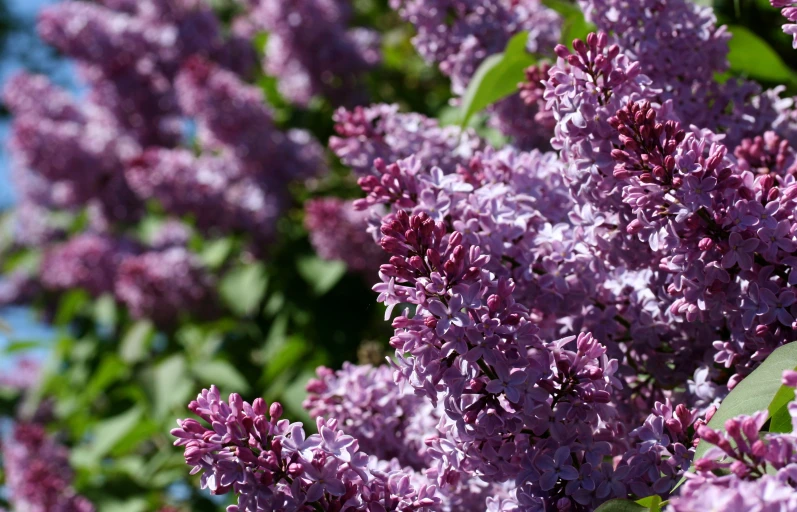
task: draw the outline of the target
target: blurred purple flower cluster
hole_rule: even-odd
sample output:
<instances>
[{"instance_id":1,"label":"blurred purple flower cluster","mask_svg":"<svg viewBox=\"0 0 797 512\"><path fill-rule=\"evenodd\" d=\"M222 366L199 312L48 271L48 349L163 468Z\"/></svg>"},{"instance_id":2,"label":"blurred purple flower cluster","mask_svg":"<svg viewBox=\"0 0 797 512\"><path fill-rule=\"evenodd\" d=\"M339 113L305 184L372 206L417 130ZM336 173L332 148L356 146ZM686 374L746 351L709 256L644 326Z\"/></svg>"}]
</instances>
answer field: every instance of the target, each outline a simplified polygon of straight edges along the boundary
<instances>
[{"instance_id":1,"label":"blurred purple flower cluster","mask_svg":"<svg viewBox=\"0 0 797 512\"><path fill-rule=\"evenodd\" d=\"M44 251L40 272L19 270L3 283L2 303L26 302L37 292L82 288L94 295L113 293L137 317L149 317L165 324L182 311L206 313L213 303L211 277L187 247L192 228L209 237L231 234L245 234L254 253L263 254L274 237L277 219L291 203L288 188L291 182L321 175L327 170L323 148L306 130L278 130L260 89L246 84L258 65L251 32L241 27L244 19L263 19L271 10L294 19L275 2L254 2L228 30L206 2L198 0L128 2L107 0L99 3L67 1L42 10L37 25L41 38L75 61L87 90L73 97L41 76L21 74L6 84L4 100L13 116L10 144L14 161L13 177L20 197L14 212L16 246ZM282 65L301 72L312 85L306 94L321 94L329 73L322 61L306 62L316 44L303 36L306 26L283 22L279 50L268 51L272 60L282 59ZM308 2L301 17L334 34L345 21L345 2ZM167 216L165 226L173 227L170 244L140 237L139 224L155 202ZM375 59L371 52L362 62L343 51L334 56L339 73L347 75ZM83 233L73 237L70 222L81 222ZM340 91L353 89L354 84L343 84ZM350 36L360 43L368 38ZM174 238L175 229L185 233Z\"/></svg>"},{"instance_id":2,"label":"blurred purple flower cluster","mask_svg":"<svg viewBox=\"0 0 797 512\"><path fill-rule=\"evenodd\" d=\"M69 464L69 450L46 433L40 424L33 422L18 422L2 438L2 452L5 470L7 490L14 510L33 512L94 512L95 508L87 499L75 493L72 487L72 470Z\"/></svg>"},{"instance_id":3,"label":"blurred purple flower cluster","mask_svg":"<svg viewBox=\"0 0 797 512\"><path fill-rule=\"evenodd\" d=\"M339 372L321 369L306 403L311 415L337 419L343 431L367 444L375 454L418 469L437 486L441 510L474 489L473 477L493 493L482 505L489 510L591 510L611 498L667 496L690 465L696 440L715 441L705 424L724 395L797 330L792 264L797 251L793 135L781 89L763 92L753 82L731 81L712 90L713 75L726 69L727 35L706 9L676 1L629 7L623 2L583 3L588 16L606 31L553 49L557 63L532 68L518 98L535 108L532 119L551 128L553 152L527 151L523 142L498 150L477 139L447 138L434 122L382 106L338 112L332 149L357 172L365 197L353 203L356 209L383 212L380 244L391 259L381 266L375 289L390 318L396 306L412 305L393 319L395 358L390 364L396 388L386 387L388 369L347 366ZM476 46L492 21L491 8L404 1L393 6L418 27L416 46L464 88L471 73L452 63L479 62L478 51L462 61L464 39ZM754 456L768 458L783 475L757 482L788 499L791 436L786 435L749 447ZM698 471L730 468L738 478L763 475L763 467L742 467L749 459L724 450L739 463L717 461L718 452L698 464ZM695 510L689 499L702 499L696 485L726 485L701 473L676 510ZM725 425L729 436L744 428L757 440L762 416L753 428ZM414 425L418 414L430 420L421 430ZM505 23L502 45L516 31Z\"/></svg>"}]
</instances>

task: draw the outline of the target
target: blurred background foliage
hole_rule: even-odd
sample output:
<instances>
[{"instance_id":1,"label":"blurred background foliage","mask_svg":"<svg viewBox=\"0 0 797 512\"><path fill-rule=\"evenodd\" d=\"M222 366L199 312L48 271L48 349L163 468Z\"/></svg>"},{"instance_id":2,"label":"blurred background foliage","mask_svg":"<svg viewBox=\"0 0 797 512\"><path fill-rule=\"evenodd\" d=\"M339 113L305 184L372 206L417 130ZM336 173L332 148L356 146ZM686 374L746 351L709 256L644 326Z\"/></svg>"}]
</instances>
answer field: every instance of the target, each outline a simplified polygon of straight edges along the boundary
<instances>
[{"instance_id":1,"label":"blurred background foliage","mask_svg":"<svg viewBox=\"0 0 797 512\"><path fill-rule=\"evenodd\" d=\"M341 261L324 261L314 253L303 224L302 204L309 199L322 196L358 197L358 188L346 168L333 161L331 173L293 191L294 208L280 220L277 242L265 250L269 257L259 260L243 249L243 241L233 236L209 239L195 235L189 246L216 275L225 313L214 320L183 317L168 330L157 330L150 321L134 320L108 296L93 299L78 289L34 305L37 321L54 327L51 338L14 320L11 309L0 313L14 329L4 335L0 372L10 372L13 362L30 354L42 361L47 379L24 399L12 389L0 388L0 416L13 417L18 409L50 404L60 440L73 448L71 461L77 473L76 488L106 512L141 512L172 504L194 511L218 510L221 503L188 484L182 453L172 448L168 432L193 395L213 382L223 390L238 390L247 400L258 396L283 402L291 418L307 419L301 405L305 385L319 364L337 368L346 360L379 363L387 353L390 330L366 278L348 271ZM402 110L419 112L452 124L460 119L456 106L451 106L449 81L421 60L411 45L412 29L387 7L387 0L354 0L356 25L374 27L383 35L383 62L366 77L372 102L400 103ZM735 34L731 42L731 74L756 79L766 86L785 84L791 94L797 93L797 52L792 51L790 37L781 32L781 14L765 0L719 0L713 4L720 19ZM5 81L18 67L45 73L58 83L76 87L69 65L36 39L33 15L40 2L5 0L0 3L0 78ZM279 127L306 128L324 143L333 132L333 106L318 98L305 109L295 108L280 97L275 78L261 74L256 79ZM565 16L564 41L585 35L589 28L577 8L564 0L544 1ZM40 254L22 251L0 262L4 274L23 265L35 265ZM140 234L156 228L165 218L154 204ZM0 153L4 207L9 206L6 152ZM223 19L230 19L235 7L230 1L213 2ZM72 232L83 230L85 218L66 219ZM488 135L483 118L476 114L470 124ZM7 110L1 111L0 135L7 134ZM254 39L262 50L267 33Z\"/></svg>"}]
</instances>

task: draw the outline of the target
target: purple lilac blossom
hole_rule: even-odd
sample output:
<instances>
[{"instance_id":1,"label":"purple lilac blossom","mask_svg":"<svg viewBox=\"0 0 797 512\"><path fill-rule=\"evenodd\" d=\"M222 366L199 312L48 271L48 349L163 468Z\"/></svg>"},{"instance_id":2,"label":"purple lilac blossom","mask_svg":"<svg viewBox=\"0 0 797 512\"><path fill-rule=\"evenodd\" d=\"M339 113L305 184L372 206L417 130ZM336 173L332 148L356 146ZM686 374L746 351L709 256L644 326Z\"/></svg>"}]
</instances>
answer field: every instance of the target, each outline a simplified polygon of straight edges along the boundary
<instances>
[{"instance_id":1,"label":"purple lilac blossom","mask_svg":"<svg viewBox=\"0 0 797 512\"><path fill-rule=\"evenodd\" d=\"M87 233L77 236L59 245L54 246L46 252L42 263L41 280L45 288L53 290L66 290L74 288L81 288L96 296L113 291L114 283L121 261L130 254L130 250L116 240L106 236Z\"/></svg>"},{"instance_id":2,"label":"purple lilac blossom","mask_svg":"<svg viewBox=\"0 0 797 512\"><path fill-rule=\"evenodd\" d=\"M275 181L315 176L324 170L323 151L317 143L308 133L298 130L283 133L274 127L271 112L263 100L262 93L258 88L247 85L234 74L196 56L186 62L176 81L176 86L183 111L197 121L200 140L205 148L212 149L220 147L227 148L241 161L245 172L262 175L262 179L271 178Z\"/></svg>"},{"instance_id":3,"label":"purple lilac blossom","mask_svg":"<svg viewBox=\"0 0 797 512\"><path fill-rule=\"evenodd\" d=\"M154 251L128 257L120 263L115 281L115 294L119 301L127 306L133 317L150 319L158 325L174 324L180 313L187 310L203 317L211 316L214 308L213 283L212 279L195 256L182 247L173 247L162 251Z\"/></svg>"},{"instance_id":4,"label":"purple lilac blossom","mask_svg":"<svg viewBox=\"0 0 797 512\"><path fill-rule=\"evenodd\" d=\"M210 390L205 389L189 406L190 411L212 426L212 430L195 419L178 420L179 427L170 432L176 437L175 446L184 446L186 463L192 467L192 474L201 473L201 487L217 495L235 492L238 504L227 507L228 512L250 511L327 510L428 512L438 510L439 500L436 496L436 487L427 483L422 476L393 464L381 462L359 450L358 441L337 428L337 420L317 418L318 434L306 435L302 425L282 418L282 406L275 402L269 407L260 397L250 404L233 392L227 401L221 400L217 387L211 386Z\"/></svg>"},{"instance_id":5,"label":"purple lilac blossom","mask_svg":"<svg viewBox=\"0 0 797 512\"><path fill-rule=\"evenodd\" d=\"M94 506L85 498L75 493L72 484L73 473L69 463L69 450L48 435L40 424L20 422L15 424L2 440L2 448L7 488L11 504L14 510L33 512L94 512Z\"/></svg>"},{"instance_id":6,"label":"purple lilac blossom","mask_svg":"<svg viewBox=\"0 0 797 512\"><path fill-rule=\"evenodd\" d=\"M334 198L313 199L305 203L305 226L309 233L311 243L319 256L327 260L343 260L350 270L370 277L376 275L379 267L385 260L383 253L375 243L373 237L368 232L369 222L373 217L379 218L377 211L372 212L356 210L353 206L353 202Z\"/></svg>"},{"instance_id":7,"label":"purple lilac blossom","mask_svg":"<svg viewBox=\"0 0 797 512\"><path fill-rule=\"evenodd\" d=\"M249 40L234 26L229 35L205 0L145 0L138 2L107 0L98 3L67 1L44 9L37 25L42 37L76 62L89 90L84 96L74 98L42 77L24 74L10 80L4 91L5 102L14 116L10 138L14 167L12 175L20 197L14 216L14 248L41 249L45 254L39 276L20 268L4 281L0 301L8 303L39 298L39 290L60 291L79 286L96 295L122 289L122 299L138 315L157 314L157 297L143 296L164 284L157 275L127 277L124 285L115 281L122 257L149 251L148 258L163 258L166 248L184 248L187 239L182 233L132 250L122 239L136 230L149 202L159 202L170 216L193 220L198 230L210 237L241 232L255 249L265 248L273 239L277 219L289 202L288 183L325 172L324 151L308 132L300 130L278 131L258 89L246 84L257 58ZM206 277L195 274L193 258L183 253L186 272L171 296L163 297L168 311L191 309L208 299ZM195 120L199 133L191 143L202 145L200 155L177 146L187 136L186 117ZM85 213L88 234L72 237L64 227Z\"/></svg>"},{"instance_id":8,"label":"purple lilac blossom","mask_svg":"<svg viewBox=\"0 0 797 512\"><path fill-rule=\"evenodd\" d=\"M42 362L30 357L24 356L15 361L11 370L5 372L0 378L0 387L5 387L20 391L26 391L32 389L40 382L42 371Z\"/></svg>"},{"instance_id":9,"label":"purple lilac blossom","mask_svg":"<svg viewBox=\"0 0 797 512\"><path fill-rule=\"evenodd\" d=\"M401 465L411 467L417 471L424 469L430 460L426 453L425 438L436 434L435 427L440 418L438 413L426 400L413 394L408 386L403 390L393 382L393 369L387 365L375 367L368 365L359 366L345 363L342 369L335 372L322 366L316 370L317 378L310 381L307 386L308 396L303 405L312 417L336 418L340 429L358 440L361 449L384 460L397 459Z\"/></svg>"},{"instance_id":10,"label":"purple lilac blossom","mask_svg":"<svg viewBox=\"0 0 797 512\"><path fill-rule=\"evenodd\" d=\"M524 31L528 32L527 51L552 57L552 50L560 38L561 17L538 0L391 0L391 7L399 12L402 18L414 25L417 33L413 40L414 46L427 62L437 64L443 73L451 78L452 90L456 96L462 96L475 72L485 58L503 51L512 36ZM526 149L546 149L551 136L552 124L536 122L535 118L540 111L538 105L526 104L516 95L503 100L490 109L490 124L512 139L516 146Z\"/></svg>"},{"instance_id":11,"label":"purple lilac blossom","mask_svg":"<svg viewBox=\"0 0 797 512\"><path fill-rule=\"evenodd\" d=\"M623 52L640 65L642 73L648 76L659 91L656 98L657 103L672 101L674 111L685 123L724 134L726 143L731 145L736 144L743 138L758 134L767 129L777 129L782 136L796 141L792 126L773 126L774 120L782 117L783 99L779 98L780 88L763 92L758 84L749 80L731 79L721 84L714 81L714 74L727 71L730 33L725 26L717 26L717 21L712 8L698 5L688 0L579 0L587 20L593 23L619 45Z\"/></svg>"},{"instance_id":12,"label":"purple lilac blossom","mask_svg":"<svg viewBox=\"0 0 797 512\"><path fill-rule=\"evenodd\" d=\"M276 221L285 201L281 190L273 191L268 188L269 184L275 185L279 182L268 182L246 173L240 160L228 152L196 156L188 150L150 149L133 162L126 170L126 178L131 187L140 197L157 199L168 213L181 217L191 217L199 229L210 235L219 233L238 232L248 233L257 240L269 240L274 233Z\"/></svg>"},{"instance_id":13,"label":"purple lilac blossom","mask_svg":"<svg viewBox=\"0 0 797 512\"><path fill-rule=\"evenodd\" d=\"M599 74L582 72L579 66L589 69L606 36L591 36L593 43L575 43L575 55L560 47L560 60L550 73L545 94L558 121L554 143L569 166L567 180L576 196L587 198L608 225L620 226L589 251L616 268L647 268L650 278L648 298L657 307L660 320L669 319L670 329L658 329L653 347L665 340L692 373L694 361L706 365L716 363L734 370L724 383L732 387L775 347L787 340L793 328L789 319L794 318L788 279L795 236L792 231L793 176L790 144L773 133L742 142L733 160L721 138L706 130L684 130L668 104L653 103L659 90L648 80L637 80L635 89L624 89L623 80L640 67L623 56L616 45L607 51L626 61L625 69L612 70L611 59L601 60L613 79L602 83ZM604 91L598 95L589 95L592 90ZM710 403L704 394L700 403Z\"/></svg>"},{"instance_id":14,"label":"purple lilac blossom","mask_svg":"<svg viewBox=\"0 0 797 512\"><path fill-rule=\"evenodd\" d=\"M797 50L797 3L790 0L770 0L771 5L776 8L781 8L782 15L790 22L783 25L783 32L793 37L793 47Z\"/></svg>"},{"instance_id":15,"label":"purple lilac blossom","mask_svg":"<svg viewBox=\"0 0 797 512\"><path fill-rule=\"evenodd\" d=\"M391 0L391 7L399 12L402 18L416 27L417 34L413 39L414 46L427 62L438 64L442 72L452 78L452 91L458 95L463 94L471 78L482 61L489 56L503 51L513 35L523 31L530 33L526 49L533 53L549 53L558 41L560 30L560 16L537 0Z\"/></svg>"},{"instance_id":16,"label":"purple lilac blossom","mask_svg":"<svg viewBox=\"0 0 797 512\"><path fill-rule=\"evenodd\" d=\"M339 158L359 176L372 175L374 162L379 159L389 164L413 155L427 164L440 167L446 174L454 173L458 165L464 165L484 143L470 130L462 132L457 126L441 127L437 120L414 113L400 113L398 105L379 104L368 107L356 107L350 110L340 108L334 115L336 135L330 138L329 147Z\"/></svg>"},{"instance_id":17,"label":"purple lilac blossom","mask_svg":"<svg viewBox=\"0 0 797 512\"><path fill-rule=\"evenodd\" d=\"M381 58L379 33L363 28L348 28L353 9L348 0L259 0L254 3L251 15L255 28L268 33L264 59L264 70L278 79L280 93L291 102L306 107L314 96L325 96L337 104L351 105L361 103L365 96L362 75L377 64Z\"/></svg>"}]
</instances>

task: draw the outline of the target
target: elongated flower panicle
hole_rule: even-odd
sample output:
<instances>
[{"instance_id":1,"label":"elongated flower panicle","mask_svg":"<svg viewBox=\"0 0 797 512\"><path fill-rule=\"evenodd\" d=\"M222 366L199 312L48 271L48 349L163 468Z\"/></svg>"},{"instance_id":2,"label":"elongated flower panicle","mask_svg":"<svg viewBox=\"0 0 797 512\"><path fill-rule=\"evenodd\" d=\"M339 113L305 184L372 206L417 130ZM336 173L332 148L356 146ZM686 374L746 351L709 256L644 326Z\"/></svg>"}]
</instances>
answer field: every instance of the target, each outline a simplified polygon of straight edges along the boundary
<instances>
[{"instance_id":1,"label":"elongated flower panicle","mask_svg":"<svg viewBox=\"0 0 797 512\"><path fill-rule=\"evenodd\" d=\"M46 433L40 424L20 422L14 425L2 439L2 450L7 487L11 504L14 510L34 512L94 512L95 508L87 499L75 493L72 484L73 473L69 463L69 451Z\"/></svg>"},{"instance_id":2,"label":"elongated flower panicle","mask_svg":"<svg viewBox=\"0 0 797 512\"><path fill-rule=\"evenodd\" d=\"M465 165L476 151L484 147L484 142L479 139L472 130L463 131L453 126L443 127L435 120L416 113L400 113L398 105L379 104L368 107L356 107L350 110L339 108L334 115L336 135L330 138L329 148L349 167L360 176L370 175L377 160L390 163L413 156L427 164L440 167L447 174L454 172L458 165Z\"/></svg>"},{"instance_id":3,"label":"elongated flower panicle","mask_svg":"<svg viewBox=\"0 0 797 512\"><path fill-rule=\"evenodd\" d=\"M301 424L282 419L282 406L275 402L269 408L261 398L251 404L243 401L239 395L232 393L227 401L221 400L217 388L205 389L189 406L190 410L213 428L207 428L195 419L178 420L179 427L170 432L176 437L175 446L185 446L186 463L193 467L192 474L202 473L201 486L216 494L235 492L238 504L227 507L228 512L246 511L331 510L435 511L439 503L434 485L427 485L410 470L376 464L376 460L359 450L358 441L338 430L336 420L317 419L318 434L306 435Z\"/></svg>"},{"instance_id":4,"label":"elongated flower panicle","mask_svg":"<svg viewBox=\"0 0 797 512\"><path fill-rule=\"evenodd\" d=\"M120 302L126 305L135 318L150 319L157 324L163 325L173 323L182 311L187 310L207 318L213 316L214 310L213 281L196 257L191 254L183 247L169 247L162 251L153 251L125 258L119 266L114 291Z\"/></svg>"},{"instance_id":5,"label":"elongated flower panicle","mask_svg":"<svg viewBox=\"0 0 797 512\"><path fill-rule=\"evenodd\" d=\"M374 238L370 231L376 231L369 228L379 220L378 212L366 210L357 210L352 202L333 198L309 200L305 205L305 226L309 232L311 242L318 255L327 260L343 260L349 269L371 277L376 274L380 264L384 262L383 254L374 242Z\"/></svg>"},{"instance_id":6,"label":"elongated flower panicle","mask_svg":"<svg viewBox=\"0 0 797 512\"><path fill-rule=\"evenodd\" d=\"M281 0L256 0L251 13L254 25L259 29L270 34L265 48L264 67L266 72L279 78L279 91L290 101L305 107L314 96L322 95L331 99L337 104L358 104L365 98L362 79L364 73L375 66L381 58L379 34L369 29L361 28L349 28L352 7L348 1L334 0L299 0L288 2Z\"/></svg>"},{"instance_id":7,"label":"elongated flower panicle","mask_svg":"<svg viewBox=\"0 0 797 512\"><path fill-rule=\"evenodd\" d=\"M789 0L770 0L770 4L774 7L778 8L782 8L782 14L790 23L783 24L783 32L793 37L793 47L797 50L797 5L793 2Z\"/></svg>"}]
</instances>

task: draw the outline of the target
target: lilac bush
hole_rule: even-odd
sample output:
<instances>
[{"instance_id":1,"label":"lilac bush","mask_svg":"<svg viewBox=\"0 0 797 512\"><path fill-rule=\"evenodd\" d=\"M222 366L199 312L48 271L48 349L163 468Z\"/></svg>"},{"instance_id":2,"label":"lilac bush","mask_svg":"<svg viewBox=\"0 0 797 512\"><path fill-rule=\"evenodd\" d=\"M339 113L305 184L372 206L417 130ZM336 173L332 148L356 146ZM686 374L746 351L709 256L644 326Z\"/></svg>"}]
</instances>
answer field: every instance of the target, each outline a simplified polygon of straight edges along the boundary
<instances>
[{"instance_id":1,"label":"lilac bush","mask_svg":"<svg viewBox=\"0 0 797 512\"><path fill-rule=\"evenodd\" d=\"M19 199L2 264L12 273L0 285L0 304L41 302L80 342L58 341L58 371L70 371L44 391L58 396L56 386L88 389L79 399L63 395L54 412L65 417L63 445L40 424L24 421L23 406L3 446L11 505L24 510L94 510L88 500L109 474L134 473L137 486L158 488L146 501L155 509L170 505L179 453L161 449L173 440L199 486L189 492L236 511L584 512L641 502L645 508L681 512L712 509L797 511L797 371L791 348L797 329L797 121L791 69L757 49L766 66L739 66L734 36L765 45L755 33L721 23L713 9L687 0L496 0L286 1L64 1L42 11L37 23L42 38L75 62L86 91L70 95L41 76L22 74L7 83L4 100L13 116L10 144ZM128 418L141 418L93 461L76 451L77 479L68 464L68 445L86 447ZM341 263L373 288L368 304L339 283ZM337 319L345 314L357 321L362 364L345 363L352 341ZM782 29L797 42L797 3L770 0L788 21ZM36 401L35 379L24 373L0 382ZM205 386L167 438L164 425L200 383ZM403 98L405 86L442 76L442 87ZM226 400L212 383L264 396L248 402L233 391ZM90 304L79 318L68 316L83 295ZM130 444L138 446L135 456L114 461ZM385 345L393 349L386 361L372 361ZM143 384L126 386L131 374Z\"/></svg>"},{"instance_id":2,"label":"lilac bush","mask_svg":"<svg viewBox=\"0 0 797 512\"><path fill-rule=\"evenodd\" d=\"M767 414L729 421L722 434L706 425L723 398L776 348L792 340L797 312L792 266L797 245L793 136L783 89L764 91L750 80L713 81L714 74L726 71L729 34L708 9L683 1L642 4L584 1L580 6L600 30L566 48L539 24L530 31L528 50L555 56L555 61L530 68L516 98L525 108L505 109L549 133L551 152L520 122L512 124L528 137L513 137L514 144L498 149L471 132L449 133L431 120L382 105L338 111L330 147L357 175L365 197L354 202L355 209L382 214L378 243L388 255L374 289L392 322L394 357L382 368L346 366L338 372L322 368L308 386L307 411L321 423L332 421L374 455L421 472L438 487L436 509L452 510L479 497L478 510L592 510L614 498L667 497L691 465L696 442L716 443L724 452L709 451L670 506L672 510L698 510L722 489L734 488L721 501L742 511L760 500L793 509L792 435L776 434L757 440ZM451 78L454 93L463 94L482 59L496 52L534 16L557 17L540 5L412 2L394 2L401 16L416 26L415 48ZM768 462L780 476L765 476ZM501 103L492 114L501 120ZM240 488L239 501L251 494ZM729 468L732 476L714 476Z\"/></svg>"},{"instance_id":3,"label":"lilac bush","mask_svg":"<svg viewBox=\"0 0 797 512\"><path fill-rule=\"evenodd\" d=\"M259 89L245 82L255 70L258 59L250 40L235 32L227 34L215 12L205 2L89 2L70 1L50 6L39 15L38 28L42 38L76 61L89 91L82 98L72 97L41 76L20 74L5 86L5 101L14 116L10 143L15 165L13 173L20 194L14 239L16 247L45 250L39 273L20 270L12 283L4 287L3 304L28 301L32 290L59 292L81 287L93 296L112 294L137 317L154 318L160 325L172 320L183 310L206 316L213 301L212 279L200 260L187 252L190 235L166 250L157 240L143 240L139 232L150 205L156 202L166 215L165 225L188 222L210 238L232 234L247 236L252 252L265 253L265 245L274 240L277 221L290 204L289 183L325 174L327 168L322 148L306 130L277 128ZM84 215L89 219L86 232L73 236L62 221L79 222Z\"/></svg>"}]
</instances>

